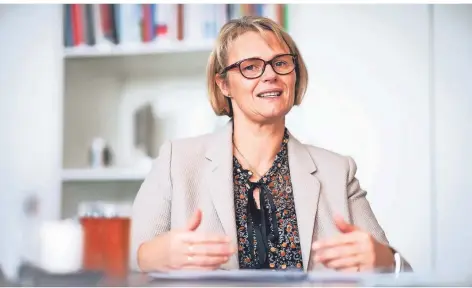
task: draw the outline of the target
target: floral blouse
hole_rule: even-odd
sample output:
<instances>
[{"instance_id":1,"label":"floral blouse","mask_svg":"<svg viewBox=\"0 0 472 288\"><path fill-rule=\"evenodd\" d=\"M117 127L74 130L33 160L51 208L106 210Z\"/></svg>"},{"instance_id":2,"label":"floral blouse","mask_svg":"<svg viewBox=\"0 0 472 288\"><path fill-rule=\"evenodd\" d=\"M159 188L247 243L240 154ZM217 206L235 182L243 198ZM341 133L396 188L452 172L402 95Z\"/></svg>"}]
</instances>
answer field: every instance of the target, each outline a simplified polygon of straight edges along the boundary
<instances>
[{"instance_id":1,"label":"floral blouse","mask_svg":"<svg viewBox=\"0 0 472 288\"><path fill-rule=\"evenodd\" d=\"M303 269L301 249L291 180L289 168L287 143L290 137L286 128L280 151L279 151L272 166L264 176L257 182L249 182L252 172L243 168L235 156L233 159L234 194L238 240L239 268L244 269ZM256 208L253 192L255 188L260 188L260 209Z\"/></svg>"}]
</instances>

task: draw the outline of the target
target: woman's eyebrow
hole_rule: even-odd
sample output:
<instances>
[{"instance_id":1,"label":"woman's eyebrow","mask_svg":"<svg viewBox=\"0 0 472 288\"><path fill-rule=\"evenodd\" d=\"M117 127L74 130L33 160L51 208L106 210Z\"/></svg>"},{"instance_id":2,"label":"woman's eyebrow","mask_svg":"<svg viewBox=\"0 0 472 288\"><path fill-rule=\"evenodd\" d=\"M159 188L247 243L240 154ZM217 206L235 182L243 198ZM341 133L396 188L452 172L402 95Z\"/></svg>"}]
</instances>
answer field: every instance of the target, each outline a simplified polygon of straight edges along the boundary
<instances>
[{"instance_id":1,"label":"woman's eyebrow","mask_svg":"<svg viewBox=\"0 0 472 288\"><path fill-rule=\"evenodd\" d=\"M262 57L258 55L253 55L255 56L244 57L240 59L245 59L258 58L262 59Z\"/></svg>"},{"instance_id":2,"label":"woman's eyebrow","mask_svg":"<svg viewBox=\"0 0 472 288\"><path fill-rule=\"evenodd\" d=\"M287 54L289 53L281 52L283 53L278 53L273 55L265 61L267 61L273 59L278 56ZM241 58L241 60L248 59L258 58L259 59L264 59L264 57L257 55L255 56L253 56ZM239 59L238 61L240 61Z\"/></svg>"}]
</instances>

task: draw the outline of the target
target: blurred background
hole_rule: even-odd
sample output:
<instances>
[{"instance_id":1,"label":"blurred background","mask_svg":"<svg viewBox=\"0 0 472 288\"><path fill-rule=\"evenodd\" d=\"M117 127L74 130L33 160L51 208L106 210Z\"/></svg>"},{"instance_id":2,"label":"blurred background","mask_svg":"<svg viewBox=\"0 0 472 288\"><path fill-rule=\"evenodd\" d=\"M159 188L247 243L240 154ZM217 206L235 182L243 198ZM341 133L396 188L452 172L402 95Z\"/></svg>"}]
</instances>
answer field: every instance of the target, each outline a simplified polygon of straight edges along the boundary
<instances>
[{"instance_id":1,"label":"blurred background","mask_svg":"<svg viewBox=\"0 0 472 288\"><path fill-rule=\"evenodd\" d=\"M229 19L247 14L265 15L279 22L294 38L308 66L309 86L304 102L289 113L287 126L298 139L354 158L358 165L358 177L362 187L368 191L368 198L392 245L404 255L418 272L470 273L472 262L472 231L469 218L472 207L472 75L472 5L384 4L375 5L349 4L138 4L0 5L0 232L0 265L6 266L33 249L29 223L78 217L80 203L96 201L124 204L131 204L163 140L193 136L213 131L226 122L227 118L214 116L207 99L205 71L208 57L218 30Z\"/></svg>"}]
</instances>

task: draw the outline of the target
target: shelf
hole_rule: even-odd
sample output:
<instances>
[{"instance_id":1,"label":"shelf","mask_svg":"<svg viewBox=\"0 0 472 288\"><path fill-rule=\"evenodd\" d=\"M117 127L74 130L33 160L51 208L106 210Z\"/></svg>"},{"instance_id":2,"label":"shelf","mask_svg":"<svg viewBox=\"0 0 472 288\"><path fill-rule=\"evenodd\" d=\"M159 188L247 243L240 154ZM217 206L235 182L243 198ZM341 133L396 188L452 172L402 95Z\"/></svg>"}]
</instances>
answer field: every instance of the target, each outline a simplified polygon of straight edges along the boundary
<instances>
[{"instance_id":1,"label":"shelf","mask_svg":"<svg viewBox=\"0 0 472 288\"><path fill-rule=\"evenodd\" d=\"M128 168L98 168L94 169L90 168L86 168L82 169L64 169L62 173L62 182L80 182L103 181L141 181L145 178L148 173L142 170L135 170Z\"/></svg>"},{"instance_id":2,"label":"shelf","mask_svg":"<svg viewBox=\"0 0 472 288\"><path fill-rule=\"evenodd\" d=\"M214 44L214 40L197 41L192 41L176 42L172 41L156 43L142 44L143 43L136 44L114 45L92 46L68 47L64 48L64 58L69 59L91 58L102 57L131 56L161 54L178 53L203 52L210 52Z\"/></svg>"}]
</instances>

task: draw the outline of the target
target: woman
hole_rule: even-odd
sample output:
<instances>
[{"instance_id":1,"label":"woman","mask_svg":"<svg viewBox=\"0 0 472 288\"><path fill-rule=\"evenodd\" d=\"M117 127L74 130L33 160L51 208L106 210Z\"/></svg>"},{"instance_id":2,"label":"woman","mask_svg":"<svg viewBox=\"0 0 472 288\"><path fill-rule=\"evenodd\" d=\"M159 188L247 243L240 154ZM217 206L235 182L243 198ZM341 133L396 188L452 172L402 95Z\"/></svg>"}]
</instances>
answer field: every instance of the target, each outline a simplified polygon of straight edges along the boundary
<instances>
[{"instance_id":1,"label":"woman","mask_svg":"<svg viewBox=\"0 0 472 288\"><path fill-rule=\"evenodd\" d=\"M301 103L307 86L308 78L304 61L293 39L273 21L260 17L245 17L228 22L221 30L215 47L209 59L207 71L210 102L217 115L227 115L232 119L223 129L212 134L164 143L151 171L137 194L133 208L132 248L134 267L142 271L166 271L178 269L300 269L306 271L317 269L332 269L340 271L407 270L411 266L388 244L385 234L377 222L355 175L357 166L351 158L301 143L295 139L285 127L285 117L292 107Z\"/></svg>"}]
</instances>

